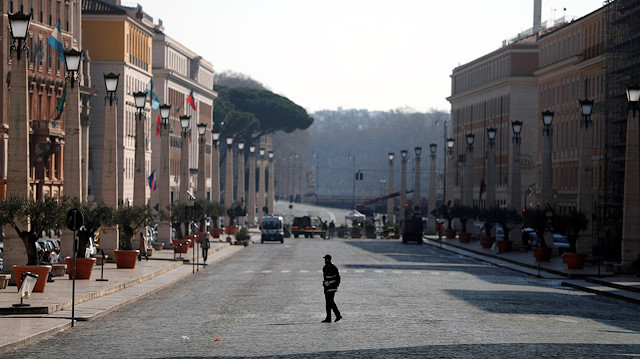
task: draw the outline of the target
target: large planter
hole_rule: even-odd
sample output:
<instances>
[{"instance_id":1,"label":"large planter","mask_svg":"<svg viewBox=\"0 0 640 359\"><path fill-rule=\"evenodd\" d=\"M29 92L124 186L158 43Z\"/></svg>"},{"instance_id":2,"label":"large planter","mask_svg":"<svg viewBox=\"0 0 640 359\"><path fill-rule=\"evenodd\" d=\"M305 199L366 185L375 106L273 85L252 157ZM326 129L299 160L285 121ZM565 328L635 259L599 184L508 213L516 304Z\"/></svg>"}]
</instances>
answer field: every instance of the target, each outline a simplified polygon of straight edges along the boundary
<instances>
[{"instance_id":1,"label":"large planter","mask_svg":"<svg viewBox=\"0 0 640 359\"><path fill-rule=\"evenodd\" d=\"M211 233L214 239L215 238L220 238L220 236L224 231L224 229L222 228L213 228L211 229Z\"/></svg>"},{"instance_id":2,"label":"large planter","mask_svg":"<svg viewBox=\"0 0 640 359\"><path fill-rule=\"evenodd\" d=\"M96 258L76 258L76 279L90 279L94 265L96 262ZM68 272L69 279L73 279L73 257L65 257L65 261L68 269L67 274Z\"/></svg>"},{"instance_id":3,"label":"large planter","mask_svg":"<svg viewBox=\"0 0 640 359\"><path fill-rule=\"evenodd\" d=\"M469 243L471 236L471 234L469 233L460 233L459 236L459 241L462 243Z\"/></svg>"},{"instance_id":4,"label":"large planter","mask_svg":"<svg viewBox=\"0 0 640 359\"><path fill-rule=\"evenodd\" d=\"M67 266L68 265L59 263L57 264L52 264L52 274L54 277L58 277L63 276L66 272Z\"/></svg>"},{"instance_id":5,"label":"large planter","mask_svg":"<svg viewBox=\"0 0 640 359\"><path fill-rule=\"evenodd\" d=\"M195 239L195 237L191 235L186 235L181 239L184 241L189 241L189 247L193 247Z\"/></svg>"},{"instance_id":6,"label":"large planter","mask_svg":"<svg viewBox=\"0 0 640 359\"><path fill-rule=\"evenodd\" d=\"M510 252L511 250L512 245L512 241L506 240L499 240L501 241L497 241L499 253L503 253Z\"/></svg>"},{"instance_id":7,"label":"large planter","mask_svg":"<svg viewBox=\"0 0 640 359\"><path fill-rule=\"evenodd\" d=\"M30 272L38 275L37 281L33 290L33 292L44 292L46 284L48 279L49 273L53 268L49 265L14 265L12 267L16 281L17 288L20 288L21 284L21 276L23 273Z\"/></svg>"},{"instance_id":8,"label":"large planter","mask_svg":"<svg viewBox=\"0 0 640 359\"><path fill-rule=\"evenodd\" d=\"M545 262L549 261L551 257L551 253L552 249L547 247L533 247L532 250L537 262Z\"/></svg>"},{"instance_id":9,"label":"large planter","mask_svg":"<svg viewBox=\"0 0 640 359\"><path fill-rule=\"evenodd\" d=\"M565 261L567 264L567 268L570 269L582 269L584 268L585 260L585 254L581 253L565 253L564 256Z\"/></svg>"},{"instance_id":10,"label":"large planter","mask_svg":"<svg viewBox=\"0 0 640 359\"><path fill-rule=\"evenodd\" d=\"M485 249L491 248L492 245L494 241L493 242L493 238L489 237L482 237L481 236L480 241L482 248L487 248Z\"/></svg>"},{"instance_id":11,"label":"large planter","mask_svg":"<svg viewBox=\"0 0 640 359\"><path fill-rule=\"evenodd\" d=\"M178 249L175 253L188 253L189 247L190 242L191 244L191 240L187 239L176 240L175 239L171 240L174 246L174 249L177 245Z\"/></svg>"},{"instance_id":12,"label":"large planter","mask_svg":"<svg viewBox=\"0 0 640 359\"><path fill-rule=\"evenodd\" d=\"M137 260L138 255L140 251L138 250L115 250L114 255L116 263L117 269L131 269L135 268Z\"/></svg>"},{"instance_id":13,"label":"large planter","mask_svg":"<svg viewBox=\"0 0 640 359\"><path fill-rule=\"evenodd\" d=\"M456 234L456 231L452 229L447 229L446 228L445 233L447 239L451 239L455 238Z\"/></svg>"},{"instance_id":14,"label":"large planter","mask_svg":"<svg viewBox=\"0 0 640 359\"><path fill-rule=\"evenodd\" d=\"M225 230L226 234L231 235L235 235L237 231L238 227L234 225L227 225L229 226L225 226Z\"/></svg>"}]
</instances>

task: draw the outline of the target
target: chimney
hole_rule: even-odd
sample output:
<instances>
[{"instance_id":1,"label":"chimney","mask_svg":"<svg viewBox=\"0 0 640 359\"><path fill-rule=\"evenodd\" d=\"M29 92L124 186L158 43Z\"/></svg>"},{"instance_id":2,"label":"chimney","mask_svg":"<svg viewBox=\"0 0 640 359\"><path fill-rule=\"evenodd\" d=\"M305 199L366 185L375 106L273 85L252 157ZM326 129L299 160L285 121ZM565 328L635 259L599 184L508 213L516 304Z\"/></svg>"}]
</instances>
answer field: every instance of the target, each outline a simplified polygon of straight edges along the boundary
<instances>
[{"instance_id":1,"label":"chimney","mask_svg":"<svg viewBox=\"0 0 640 359\"><path fill-rule=\"evenodd\" d=\"M539 30L541 26L541 10L542 0L534 0L533 24L533 28L534 32Z\"/></svg>"}]
</instances>

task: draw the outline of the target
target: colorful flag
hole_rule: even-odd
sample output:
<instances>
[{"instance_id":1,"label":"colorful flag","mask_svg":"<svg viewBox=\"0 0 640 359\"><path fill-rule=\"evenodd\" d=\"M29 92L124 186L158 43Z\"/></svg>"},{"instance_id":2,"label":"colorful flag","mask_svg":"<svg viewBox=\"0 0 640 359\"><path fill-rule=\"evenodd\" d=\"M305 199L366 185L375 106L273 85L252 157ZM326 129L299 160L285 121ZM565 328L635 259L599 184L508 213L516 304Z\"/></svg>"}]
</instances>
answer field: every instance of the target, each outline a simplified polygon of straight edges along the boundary
<instances>
[{"instance_id":1,"label":"colorful flag","mask_svg":"<svg viewBox=\"0 0 640 359\"><path fill-rule=\"evenodd\" d=\"M156 129L156 136L160 137L161 125L161 118L159 114L158 114L156 118L156 122L157 126Z\"/></svg>"},{"instance_id":2,"label":"colorful flag","mask_svg":"<svg viewBox=\"0 0 640 359\"><path fill-rule=\"evenodd\" d=\"M160 104L157 96L156 95L151 104L151 106L153 110L157 110L158 109Z\"/></svg>"},{"instance_id":3,"label":"colorful flag","mask_svg":"<svg viewBox=\"0 0 640 359\"><path fill-rule=\"evenodd\" d=\"M56 109L58 112L55 118L54 119L55 121L59 120L61 116L64 111L66 104L66 85L63 91L63 93L56 108Z\"/></svg>"},{"instance_id":4,"label":"colorful flag","mask_svg":"<svg viewBox=\"0 0 640 359\"><path fill-rule=\"evenodd\" d=\"M486 186L486 185L483 179L482 178L480 186L480 190L479 199L482 199L482 194L487 191Z\"/></svg>"},{"instance_id":5,"label":"colorful flag","mask_svg":"<svg viewBox=\"0 0 640 359\"><path fill-rule=\"evenodd\" d=\"M193 96L193 91L192 89L188 97L187 98L186 102L192 107L194 111L197 111L196 106L195 100Z\"/></svg>"},{"instance_id":6,"label":"colorful flag","mask_svg":"<svg viewBox=\"0 0 640 359\"><path fill-rule=\"evenodd\" d=\"M56 49L59 53L60 58L63 63L65 62L64 53L64 46L61 32L60 23L59 20L50 35L47 41L50 45Z\"/></svg>"},{"instance_id":7,"label":"colorful flag","mask_svg":"<svg viewBox=\"0 0 640 359\"><path fill-rule=\"evenodd\" d=\"M151 190L156 191L156 173L154 169L153 171L148 178L148 184Z\"/></svg>"}]
</instances>

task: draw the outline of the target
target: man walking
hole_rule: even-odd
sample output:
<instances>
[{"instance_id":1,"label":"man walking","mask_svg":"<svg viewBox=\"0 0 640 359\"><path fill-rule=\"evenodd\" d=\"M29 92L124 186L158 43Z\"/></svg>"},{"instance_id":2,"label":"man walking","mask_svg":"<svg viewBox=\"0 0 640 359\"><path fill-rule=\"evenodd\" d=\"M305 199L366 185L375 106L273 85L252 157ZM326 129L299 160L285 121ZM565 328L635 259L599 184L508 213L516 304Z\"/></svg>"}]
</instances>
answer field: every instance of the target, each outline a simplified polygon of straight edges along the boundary
<instances>
[{"instance_id":1,"label":"man walking","mask_svg":"<svg viewBox=\"0 0 640 359\"><path fill-rule=\"evenodd\" d=\"M331 261L332 256L328 254L324 256L325 262L323 269L323 283L326 306L326 318L321 322L326 323L331 323L331 311L333 311L336 317L335 322L337 322L342 319L341 315L334 300L335 294L340 283L340 277L338 269Z\"/></svg>"}]
</instances>

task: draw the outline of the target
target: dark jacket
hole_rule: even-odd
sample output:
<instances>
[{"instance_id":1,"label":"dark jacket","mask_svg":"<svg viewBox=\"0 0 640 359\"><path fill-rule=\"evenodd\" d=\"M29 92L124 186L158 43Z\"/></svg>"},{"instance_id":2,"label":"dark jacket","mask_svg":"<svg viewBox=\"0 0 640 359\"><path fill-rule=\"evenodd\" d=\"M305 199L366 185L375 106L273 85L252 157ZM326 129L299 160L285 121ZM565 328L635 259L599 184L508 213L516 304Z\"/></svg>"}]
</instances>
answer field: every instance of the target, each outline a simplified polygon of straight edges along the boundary
<instances>
[{"instance_id":1,"label":"dark jacket","mask_svg":"<svg viewBox=\"0 0 640 359\"><path fill-rule=\"evenodd\" d=\"M323 268L323 284L325 293L328 292L336 292L340 283L340 277L338 269L333 263L327 263Z\"/></svg>"}]
</instances>

